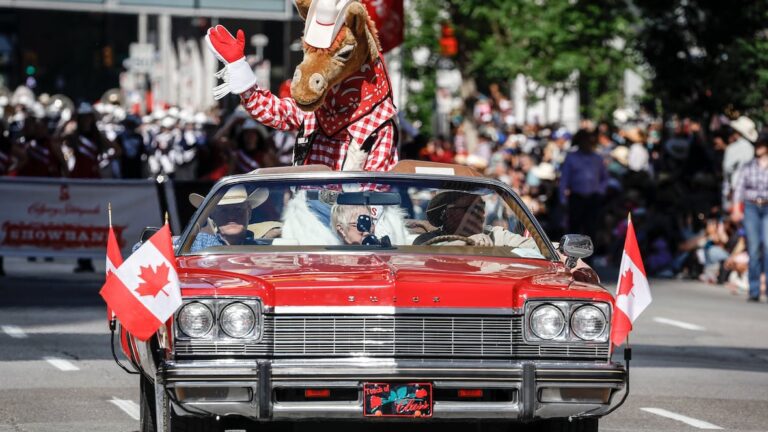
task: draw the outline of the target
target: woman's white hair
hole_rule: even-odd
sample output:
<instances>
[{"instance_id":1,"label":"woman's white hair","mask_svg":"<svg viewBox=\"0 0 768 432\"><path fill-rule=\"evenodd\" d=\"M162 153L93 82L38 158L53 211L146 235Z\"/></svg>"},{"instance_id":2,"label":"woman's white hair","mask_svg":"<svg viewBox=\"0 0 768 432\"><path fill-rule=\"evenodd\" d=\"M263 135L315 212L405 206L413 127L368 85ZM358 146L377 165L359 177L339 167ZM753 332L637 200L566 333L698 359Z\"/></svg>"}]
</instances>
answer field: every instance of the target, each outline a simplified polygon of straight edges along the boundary
<instances>
[{"instance_id":1,"label":"woman's white hair","mask_svg":"<svg viewBox=\"0 0 768 432\"><path fill-rule=\"evenodd\" d=\"M332 229L336 229L337 224L338 225L346 226L344 225L357 222L357 217L362 214L371 215L371 212L369 208L363 205L342 205L336 204L331 208L330 224Z\"/></svg>"}]
</instances>

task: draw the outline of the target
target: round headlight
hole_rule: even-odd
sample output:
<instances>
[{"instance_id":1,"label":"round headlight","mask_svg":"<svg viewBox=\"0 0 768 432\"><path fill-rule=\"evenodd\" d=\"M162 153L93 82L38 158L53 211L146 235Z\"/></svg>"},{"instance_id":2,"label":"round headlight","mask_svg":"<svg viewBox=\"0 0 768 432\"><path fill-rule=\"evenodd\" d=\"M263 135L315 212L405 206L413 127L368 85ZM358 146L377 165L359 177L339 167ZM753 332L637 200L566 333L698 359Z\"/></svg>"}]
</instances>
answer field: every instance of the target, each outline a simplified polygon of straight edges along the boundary
<instances>
[{"instance_id":1,"label":"round headlight","mask_svg":"<svg viewBox=\"0 0 768 432\"><path fill-rule=\"evenodd\" d=\"M606 327L606 318L603 312L595 306L591 305L585 305L578 308L571 316L571 329L576 336L584 340L594 340L600 337L603 333Z\"/></svg>"},{"instance_id":2,"label":"round headlight","mask_svg":"<svg viewBox=\"0 0 768 432\"><path fill-rule=\"evenodd\" d=\"M184 306L178 314L178 325L180 330L186 335L190 337L197 338L205 336L211 331L213 324L213 315L207 306L199 302L191 302Z\"/></svg>"},{"instance_id":3,"label":"round headlight","mask_svg":"<svg viewBox=\"0 0 768 432\"><path fill-rule=\"evenodd\" d=\"M247 336L253 329L256 322L256 318L252 309L243 303L232 303L224 308L220 315L220 325L222 330L229 336L235 338L241 338Z\"/></svg>"},{"instance_id":4,"label":"round headlight","mask_svg":"<svg viewBox=\"0 0 768 432\"><path fill-rule=\"evenodd\" d=\"M532 313L530 319L530 323L531 329L535 336L547 340L553 339L562 333L565 325L565 319L563 313L556 307L552 305L543 305L536 308Z\"/></svg>"}]
</instances>

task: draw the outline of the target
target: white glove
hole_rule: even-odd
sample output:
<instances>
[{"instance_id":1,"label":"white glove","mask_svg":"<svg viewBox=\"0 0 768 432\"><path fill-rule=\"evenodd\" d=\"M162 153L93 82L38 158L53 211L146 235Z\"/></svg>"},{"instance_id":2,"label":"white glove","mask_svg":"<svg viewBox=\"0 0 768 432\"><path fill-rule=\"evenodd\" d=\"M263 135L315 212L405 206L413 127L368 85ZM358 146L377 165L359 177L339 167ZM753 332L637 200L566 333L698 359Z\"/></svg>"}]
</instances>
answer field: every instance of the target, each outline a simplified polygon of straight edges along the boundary
<instances>
[{"instance_id":1,"label":"white glove","mask_svg":"<svg viewBox=\"0 0 768 432\"><path fill-rule=\"evenodd\" d=\"M224 68L215 74L217 78L223 79L224 83L214 88L214 98L218 100L230 93L239 95L252 87L256 84L256 78L250 65L246 62L244 52L245 40L243 30L238 30L236 39L223 26L219 25L209 29L205 38L207 45L218 59L225 64Z\"/></svg>"}]
</instances>

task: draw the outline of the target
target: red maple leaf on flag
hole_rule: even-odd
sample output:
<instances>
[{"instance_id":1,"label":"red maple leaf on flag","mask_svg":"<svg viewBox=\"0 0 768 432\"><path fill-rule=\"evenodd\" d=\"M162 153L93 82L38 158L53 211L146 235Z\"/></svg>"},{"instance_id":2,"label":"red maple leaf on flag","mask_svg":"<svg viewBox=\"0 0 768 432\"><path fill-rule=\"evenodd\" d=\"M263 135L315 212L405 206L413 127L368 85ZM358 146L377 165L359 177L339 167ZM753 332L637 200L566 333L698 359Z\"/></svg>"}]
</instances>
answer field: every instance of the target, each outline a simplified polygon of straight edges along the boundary
<instances>
[{"instance_id":1,"label":"red maple leaf on flag","mask_svg":"<svg viewBox=\"0 0 768 432\"><path fill-rule=\"evenodd\" d=\"M616 295L617 297L621 295L625 295L630 296L634 283L633 277L634 275L631 268L627 268L627 270L622 274L620 279L618 291Z\"/></svg>"},{"instance_id":2,"label":"red maple leaf on flag","mask_svg":"<svg viewBox=\"0 0 768 432\"><path fill-rule=\"evenodd\" d=\"M164 263L154 269L150 266L141 266L139 277L143 282L134 290L141 296L151 296L156 297L159 292L163 292L168 297L168 293L163 288L170 282L168 277L169 269L167 265Z\"/></svg>"}]
</instances>

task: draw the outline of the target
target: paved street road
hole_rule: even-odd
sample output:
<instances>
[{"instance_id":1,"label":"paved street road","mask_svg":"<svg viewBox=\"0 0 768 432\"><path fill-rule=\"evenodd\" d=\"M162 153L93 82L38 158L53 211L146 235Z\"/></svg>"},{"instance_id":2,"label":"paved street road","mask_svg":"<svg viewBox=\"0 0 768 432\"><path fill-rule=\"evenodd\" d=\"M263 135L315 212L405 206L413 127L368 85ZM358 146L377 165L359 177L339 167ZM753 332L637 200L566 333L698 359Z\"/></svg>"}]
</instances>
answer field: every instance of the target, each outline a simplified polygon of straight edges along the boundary
<instances>
[{"instance_id":1,"label":"paved street road","mask_svg":"<svg viewBox=\"0 0 768 432\"><path fill-rule=\"evenodd\" d=\"M31 263L18 259L6 259L7 276L0 279L0 432L19 431L125 432L138 430L138 386L135 377L124 374L110 359L104 307L97 293L100 283L99 275L71 275L72 262ZM745 431L768 431L768 304L747 304L742 297L732 296L724 288L683 281L653 281L654 302L638 322L631 338L635 359L632 364L632 391L627 403L615 413L601 421L601 431L689 431L711 428ZM308 425L299 429L317 430L317 425Z\"/></svg>"}]
</instances>

